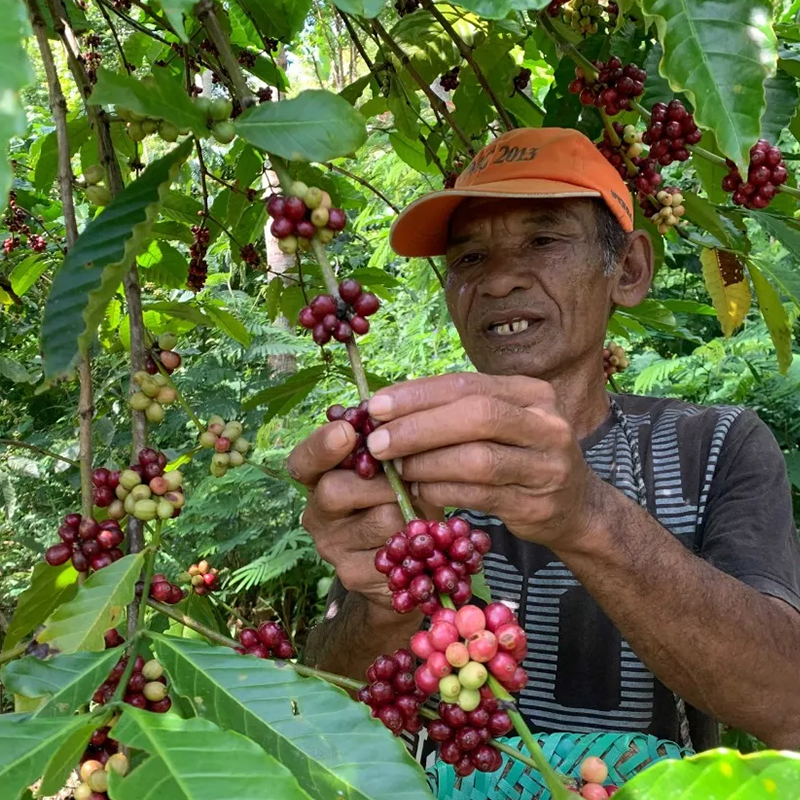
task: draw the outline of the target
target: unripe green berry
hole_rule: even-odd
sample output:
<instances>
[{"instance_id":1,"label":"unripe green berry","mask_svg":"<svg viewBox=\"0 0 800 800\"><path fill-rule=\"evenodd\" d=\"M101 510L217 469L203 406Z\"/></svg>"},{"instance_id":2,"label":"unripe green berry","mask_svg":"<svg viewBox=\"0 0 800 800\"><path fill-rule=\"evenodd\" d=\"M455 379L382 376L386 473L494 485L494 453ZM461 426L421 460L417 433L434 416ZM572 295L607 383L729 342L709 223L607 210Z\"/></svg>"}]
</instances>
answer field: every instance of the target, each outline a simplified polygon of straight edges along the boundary
<instances>
[{"instance_id":1,"label":"unripe green berry","mask_svg":"<svg viewBox=\"0 0 800 800\"><path fill-rule=\"evenodd\" d=\"M81 783L75 788L73 792L73 796L74 800L90 800L93 793L91 787L86 783Z\"/></svg>"},{"instance_id":2,"label":"unripe green berry","mask_svg":"<svg viewBox=\"0 0 800 800\"><path fill-rule=\"evenodd\" d=\"M211 106L211 99L204 96L200 96L195 99L195 104L197 108L202 114L207 115L209 114Z\"/></svg>"},{"instance_id":3,"label":"unripe green berry","mask_svg":"<svg viewBox=\"0 0 800 800\"><path fill-rule=\"evenodd\" d=\"M225 426L225 420L221 416L217 415L212 415L209 419L207 423L207 427L214 425L220 425Z\"/></svg>"},{"instance_id":4,"label":"unripe green berry","mask_svg":"<svg viewBox=\"0 0 800 800\"><path fill-rule=\"evenodd\" d=\"M175 389L169 386L163 386L160 390L155 399L163 406L168 406L173 404L177 398L177 393Z\"/></svg>"},{"instance_id":5,"label":"unripe green berry","mask_svg":"<svg viewBox=\"0 0 800 800\"><path fill-rule=\"evenodd\" d=\"M292 255L296 253L299 245L298 239L294 235L290 235L279 240L278 246L282 253L288 255Z\"/></svg>"},{"instance_id":6,"label":"unripe green berry","mask_svg":"<svg viewBox=\"0 0 800 800\"><path fill-rule=\"evenodd\" d=\"M209 113L210 118L215 121L223 121L229 119L233 110L233 105L231 101L225 98L214 98L211 102Z\"/></svg>"},{"instance_id":7,"label":"unripe green berry","mask_svg":"<svg viewBox=\"0 0 800 800\"><path fill-rule=\"evenodd\" d=\"M119 483L115 490L115 493L118 499L123 501L129 496L130 492L126 487Z\"/></svg>"},{"instance_id":8,"label":"unripe green berry","mask_svg":"<svg viewBox=\"0 0 800 800\"><path fill-rule=\"evenodd\" d=\"M207 431L202 433L200 437L200 443L201 447L208 449L214 448L216 442L218 437L213 433Z\"/></svg>"},{"instance_id":9,"label":"unripe green berry","mask_svg":"<svg viewBox=\"0 0 800 800\"><path fill-rule=\"evenodd\" d=\"M146 135L150 135L156 133L158 126L158 122L153 119L149 118L142 121L141 125L142 129Z\"/></svg>"},{"instance_id":10,"label":"unripe green berry","mask_svg":"<svg viewBox=\"0 0 800 800\"><path fill-rule=\"evenodd\" d=\"M241 426L237 426L232 423L228 423L225 427L222 432L221 437L229 439L232 443L240 436L241 432Z\"/></svg>"},{"instance_id":11,"label":"unripe green berry","mask_svg":"<svg viewBox=\"0 0 800 800\"><path fill-rule=\"evenodd\" d=\"M179 134L177 127L163 119L158 126L158 133L161 139L171 143L177 141Z\"/></svg>"},{"instance_id":12,"label":"unripe green berry","mask_svg":"<svg viewBox=\"0 0 800 800\"><path fill-rule=\"evenodd\" d=\"M129 399L129 404L135 411L145 411L152 401L147 395L140 391L136 391Z\"/></svg>"},{"instance_id":13,"label":"unripe green berry","mask_svg":"<svg viewBox=\"0 0 800 800\"><path fill-rule=\"evenodd\" d=\"M295 181L290 185L289 195L301 198L304 198L309 188L304 182L300 181Z\"/></svg>"},{"instance_id":14,"label":"unripe green berry","mask_svg":"<svg viewBox=\"0 0 800 800\"><path fill-rule=\"evenodd\" d=\"M183 480L183 475L181 471L177 470L173 470L164 473L163 477L167 484L169 491L173 491L182 486Z\"/></svg>"},{"instance_id":15,"label":"unripe green berry","mask_svg":"<svg viewBox=\"0 0 800 800\"><path fill-rule=\"evenodd\" d=\"M322 207L318 207L311 212L310 219L313 225L319 228L323 228L327 225L329 218L329 213L328 209Z\"/></svg>"},{"instance_id":16,"label":"unripe green berry","mask_svg":"<svg viewBox=\"0 0 800 800\"><path fill-rule=\"evenodd\" d=\"M327 228L321 228L316 231L315 237L324 244L330 243L335 237L335 232Z\"/></svg>"},{"instance_id":17,"label":"unripe green berry","mask_svg":"<svg viewBox=\"0 0 800 800\"><path fill-rule=\"evenodd\" d=\"M128 758L122 753L115 753L110 756L105 766L105 770L109 773L114 772L121 776L125 776L129 770L129 765Z\"/></svg>"},{"instance_id":18,"label":"unripe green berry","mask_svg":"<svg viewBox=\"0 0 800 800\"><path fill-rule=\"evenodd\" d=\"M133 515L138 519L145 521L151 521L157 517L158 503L151 499L143 499L136 502L134 506Z\"/></svg>"},{"instance_id":19,"label":"unripe green berry","mask_svg":"<svg viewBox=\"0 0 800 800\"><path fill-rule=\"evenodd\" d=\"M92 760L88 760L83 763L80 768L80 776L81 780L87 783L91 775L98 771L103 771L103 763L93 759Z\"/></svg>"},{"instance_id":20,"label":"unripe green berry","mask_svg":"<svg viewBox=\"0 0 800 800\"><path fill-rule=\"evenodd\" d=\"M161 498L158 502L156 513L159 519L166 520L171 519L174 513L174 508L170 502L165 498Z\"/></svg>"},{"instance_id":21,"label":"unripe green berry","mask_svg":"<svg viewBox=\"0 0 800 800\"><path fill-rule=\"evenodd\" d=\"M446 702L452 702L457 700L462 690L462 686L457 675L452 674L442 678L439 682L439 693L442 699Z\"/></svg>"},{"instance_id":22,"label":"unripe green berry","mask_svg":"<svg viewBox=\"0 0 800 800\"><path fill-rule=\"evenodd\" d=\"M228 467L230 461L230 457L228 453L215 453L212 459L212 465L223 466Z\"/></svg>"},{"instance_id":23,"label":"unripe green berry","mask_svg":"<svg viewBox=\"0 0 800 800\"><path fill-rule=\"evenodd\" d=\"M127 468L121 472L119 481L122 486L129 491L142 482L141 476L136 472Z\"/></svg>"},{"instance_id":24,"label":"unripe green berry","mask_svg":"<svg viewBox=\"0 0 800 800\"><path fill-rule=\"evenodd\" d=\"M108 785L108 774L104 770L98 770L92 773L89 777L88 784L92 791L102 793L107 791Z\"/></svg>"},{"instance_id":25,"label":"unripe green berry","mask_svg":"<svg viewBox=\"0 0 800 800\"><path fill-rule=\"evenodd\" d=\"M92 164L85 169L83 173L84 180L90 185L100 183L104 177L104 169L98 164Z\"/></svg>"},{"instance_id":26,"label":"unripe green berry","mask_svg":"<svg viewBox=\"0 0 800 800\"><path fill-rule=\"evenodd\" d=\"M141 122L135 121L127 123L127 133L131 140L135 142L139 142L143 140L146 135L143 129Z\"/></svg>"},{"instance_id":27,"label":"unripe green berry","mask_svg":"<svg viewBox=\"0 0 800 800\"><path fill-rule=\"evenodd\" d=\"M458 697L458 704L464 711L469 712L475 710L480 705L481 699L479 691L475 689L463 688L462 689Z\"/></svg>"},{"instance_id":28,"label":"unripe green berry","mask_svg":"<svg viewBox=\"0 0 800 800\"><path fill-rule=\"evenodd\" d=\"M139 484L131 489L131 495L135 501L144 500L150 498L152 494L151 490L149 486L144 484Z\"/></svg>"},{"instance_id":29,"label":"unripe green berry","mask_svg":"<svg viewBox=\"0 0 800 800\"><path fill-rule=\"evenodd\" d=\"M146 418L150 423L157 424L161 423L164 420L165 412L162 406L158 402L154 401L145 409L145 414Z\"/></svg>"},{"instance_id":30,"label":"unripe green berry","mask_svg":"<svg viewBox=\"0 0 800 800\"><path fill-rule=\"evenodd\" d=\"M227 473L228 469L227 465L223 465L211 463L210 470L212 476L219 478L223 477Z\"/></svg>"},{"instance_id":31,"label":"unripe green berry","mask_svg":"<svg viewBox=\"0 0 800 800\"><path fill-rule=\"evenodd\" d=\"M101 206L106 206L111 202L112 198L110 192L106 187L98 185L89 185L86 190L86 196L88 200L92 205Z\"/></svg>"},{"instance_id":32,"label":"unripe green berry","mask_svg":"<svg viewBox=\"0 0 800 800\"><path fill-rule=\"evenodd\" d=\"M191 577L191 584L196 587L199 586L204 585L204 580L202 574L199 573Z\"/></svg>"},{"instance_id":33,"label":"unripe green berry","mask_svg":"<svg viewBox=\"0 0 800 800\"><path fill-rule=\"evenodd\" d=\"M148 378L142 381L141 389L144 394L151 398L155 398L161 388L149 375Z\"/></svg>"},{"instance_id":34,"label":"unripe green berry","mask_svg":"<svg viewBox=\"0 0 800 800\"><path fill-rule=\"evenodd\" d=\"M168 378L164 375L159 372L149 377L151 380L159 386L160 389L168 385Z\"/></svg>"},{"instance_id":35,"label":"unripe green berry","mask_svg":"<svg viewBox=\"0 0 800 800\"><path fill-rule=\"evenodd\" d=\"M228 453L229 459L229 465L232 467L237 467L243 465L244 461L244 456L238 451L233 450Z\"/></svg>"},{"instance_id":36,"label":"unripe green berry","mask_svg":"<svg viewBox=\"0 0 800 800\"><path fill-rule=\"evenodd\" d=\"M136 501L134 497L129 494L124 501L123 507L127 514L133 514L135 509Z\"/></svg>"},{"instance_id":37,"label":"unripe green berry","mask_svg":"<svg viewBox=\"0 0 800 800\"><path fill-rule=\"evenodd\" d=\"M141 672L148 681L154 681L159 679L164 673L163 665L156 659L152 659L146 662Z\"/></svg>"},{"instance_id":38,"label":"unripe green berry","mask_svg":"<svg viewBox=\"0 0 800 800\"><path fill-rule=\"evenodd\" d=\"M248 440L238 437L234 442L233 446L233 450L238 452L242 454L246 454L249 451L251 444Z\"/></svg>"},{"instance_id":39,"label":"unripe green berry","mask_svg":"<svg viewBox=\"0 0 800 800\"><path fill-rule=\"evenodd\" d=\"M323 199L323 192L319 187L313 186L308 188L308 189L303 196L304 204L310 209L316 209L321 206Z\"/></svg>"},{"instance_id":40,"label":"unripe green berry","mask_svg":"<svg viewBox=\"0 0 800 800\"><path fill-rule=\"evenodd\" d=\"M234 140L236 134L234 124L229 121L223 121L221 122L216 122L212 127L211 132L213 137L221 144L227 144Z\"/></svg>"},{"instance_id":41,"label":"unripe green berry","mask_svg":"<svg viewBox=\"0 0 800 800\"><path fill-rule=\"evenodd\" d=\"M140 386L142 382L150 376L147 372L143 370L139 370L133 374L132 378L135 384Z\"/></svg>"},{"instance_id":42,"label":"unripe green berry","mask_svg":"<svg viewBox=\"0 0 800 800\"><path fill-rule=\"evenodd\" d=\"M475 690L479 689L486 681L488 677L488 672L483 663L472 661L459 670L459 679L464 687Z\"/></svg>"},{"instance_id":43,"label":"unripe green berry","mask_svg":"<svg viewBox=\"0 0 800 800\"><path fill-rule=\"evenodd\" d=\"M157 681L146 683L142 692L148 701L155 702L162 700L166 697L168 691L166 686L162 683Z\"/></svg>"},{"instance_id":44,"label":"unripe green berry","mask_svg":"<svg viewBox=\"0 0 800 800\"><path fill-rule=\"evenodd\" d=\"M158 346L163 350L172 350L176 347L178 340L176 334L169 332L164 332L158 338Z\"/></svg>"}]
</instances>

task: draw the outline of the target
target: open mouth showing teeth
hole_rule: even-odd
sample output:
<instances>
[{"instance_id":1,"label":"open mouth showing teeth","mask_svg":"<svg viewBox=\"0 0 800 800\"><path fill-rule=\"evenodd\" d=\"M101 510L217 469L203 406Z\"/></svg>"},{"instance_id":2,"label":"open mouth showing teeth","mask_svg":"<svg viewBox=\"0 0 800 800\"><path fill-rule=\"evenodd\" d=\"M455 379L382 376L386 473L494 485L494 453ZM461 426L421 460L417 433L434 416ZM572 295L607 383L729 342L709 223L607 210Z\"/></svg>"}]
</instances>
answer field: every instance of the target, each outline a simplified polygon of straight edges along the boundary
<instances>
[{"instance_id":1,"label":"open mouth showing teeth","mask_svg":"<svg viewBox=\"0 0 800 800\"><path fill-rule=\"evenodd\" d=\"M525 319L517 319L507 322L494 324L489 327L490 332L502 335L512 335L526 330L529 326L529 321Z\"/></svg>"}]
</instances>

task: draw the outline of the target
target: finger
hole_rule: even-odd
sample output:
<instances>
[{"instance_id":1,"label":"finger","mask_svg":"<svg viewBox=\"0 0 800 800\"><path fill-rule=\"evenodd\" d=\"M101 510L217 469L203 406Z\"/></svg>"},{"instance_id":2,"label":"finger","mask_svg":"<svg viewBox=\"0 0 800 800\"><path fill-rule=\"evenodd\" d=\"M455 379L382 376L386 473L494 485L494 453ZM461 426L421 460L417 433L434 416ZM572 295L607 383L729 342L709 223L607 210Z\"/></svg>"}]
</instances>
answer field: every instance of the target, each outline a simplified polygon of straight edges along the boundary
<instances>
[{"instance_id":1,"label":"finger","mask_svg":"<svg viewBox=\"0 0 800 800\"><path fill-rule=\"evenodd\" d=\"M289 457L287 467L292 478L307 486L314 486L323 474L337 466L352 450L356 441L356 434L349 422L337 421L322 426L295 447Z\"/></svg>"},{"instance_id":2,"label":"finger","mask_svg":"<svg viewBox=\"0 0 800 800\"><path fill-rule=\"evenodd\" d=\"M446 375L407 381L380 390L370 399L369 414L382 421L388 421L415 412L433 408L451 403L456 399L472 396L494 397L505 402L519 406L537 405L550 409L555 409L555 394L550 383L523 376L493 376L475 373L457 373Z\"/></svg>"},{"instance_id":3,"label":"finger","mask_svg":"<svg viewBox=\"0 0 800 800\"><path fill-rule=\"evenodd\" d=\"M404 527L402 515L396 503L378 506L357 513L346 519L332 525L320 520L315 509L309 506L303 514L303 525L312 537L320 557L336 566L349 554L362 551L374 552L385 543L386 539Z\"/></svg>"},{"instance_id":4,"label":"finger","mask_svg":"<svg viewBox=\"0 0 800 800\"><path fill-rule=\"evenodd\" d=\"M355 511L366 509L384 504L395 502L395 494L385 476L379 475L369 481L358 476L354 471L334 469L321 477L309 496L309 503L315 506L321 520L330 521L338 520L351 514Z\"/></svg>"},{"instance_id":5,"label":"finger","mask_svg":"<svg viewBox=\"0 0 800 800\"><path fill-rule=\"evenodd\" d=\"M525 492L525 488L520 486L494 486L481 484L450 482L438 482L436 483L413 483L411 489L412 495L425 501L450 507L467 508L472 510L492 513L520 505L520 495ZM503 520L508 523L508 519Z\"/></svg>"},{"instance_id":6,"label":"finger","mask_svg":"<svg viewBox=\"0 0 800 800\"><path fill-rule=\"evenodd\" d=\"M538 453L530 449L497 444L493 442L471 442L466 444L450 446L406 457L397 461L403 480L415 482L458 482L468 476L469 480L479 484L541 486L550 482L553 471L552 460L540 458Z\"/></svg>"},{"instance_id":7,"label":"finger","mask_svg":"<svg viewBox=\"0 0 800 800\"><path fill-rule=\"evenodd\" d=\"M368 437L367 444L371 454L382 460L393 459L452 445L475 441L491 440L502 444L532 447L542 450L565 445L572 436L571 428L563 418L535 407L523 408L489 396L477 395L458 400L440 407L410 414L382 425Z\"/></svg>"}]
</instances>

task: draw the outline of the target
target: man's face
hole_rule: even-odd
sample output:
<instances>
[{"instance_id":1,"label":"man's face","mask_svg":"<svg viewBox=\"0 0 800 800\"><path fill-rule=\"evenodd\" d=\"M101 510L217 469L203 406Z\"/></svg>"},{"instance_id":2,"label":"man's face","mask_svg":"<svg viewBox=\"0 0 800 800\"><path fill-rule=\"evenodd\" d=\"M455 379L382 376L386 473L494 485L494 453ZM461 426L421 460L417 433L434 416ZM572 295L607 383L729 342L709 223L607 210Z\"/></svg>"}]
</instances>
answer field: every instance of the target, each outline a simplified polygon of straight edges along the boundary
<instances>
[{"instance_id":1,"label":"man's face","mask_svg":"<svg viewBox=\"0 0 800 800\"><path fill-rule=\"evenodd\" d=\"M592 200L580 199L469 199L462 204L453 217L448 245L446 294L448 307L468 356L479 371L492 374L518 374L548 379L576 367L580 362L593 358L599 360L611 303L611 281L604 276L602 252L597 236L596 212Z\"/></svg>"}]
</instances>

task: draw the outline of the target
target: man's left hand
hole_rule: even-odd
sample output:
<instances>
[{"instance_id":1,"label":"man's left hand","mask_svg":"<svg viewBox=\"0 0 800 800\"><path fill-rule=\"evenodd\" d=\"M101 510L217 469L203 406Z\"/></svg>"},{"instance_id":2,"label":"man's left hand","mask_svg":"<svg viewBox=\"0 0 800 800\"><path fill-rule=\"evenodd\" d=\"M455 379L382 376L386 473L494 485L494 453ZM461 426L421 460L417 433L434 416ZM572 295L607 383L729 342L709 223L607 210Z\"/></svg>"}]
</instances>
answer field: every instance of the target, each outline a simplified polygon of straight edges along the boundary
<instances>
[{"instance_id":1,"label":"man's left hand","mask_svg":"<svg viewBox=\"0 0 800 800\"><path fill-rule=\"evenodd\" d=\"M412 483L412 492L425 502L438 507L458 507L486 512L499 517L513 534L523 540L540 543L555 550L575 543L589 531L594 496L603 484L588 467L572 427L559 410L552 387L547 382L525 377L462 373L409 381L379 391L370 402L370 414L385 423L368 437L367 443L374 456L382 460L399 459L403 480Z\"/></svg>"}]
</instances>

